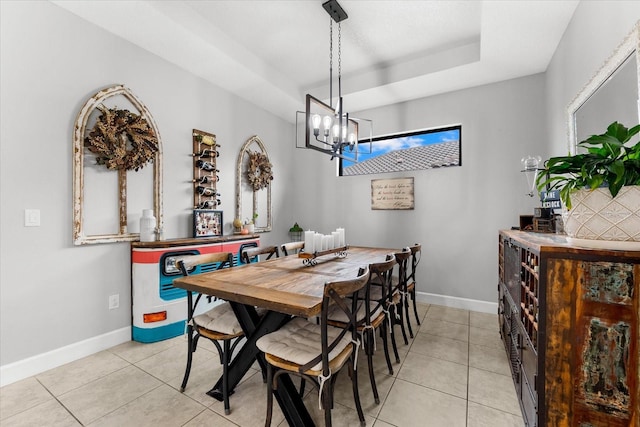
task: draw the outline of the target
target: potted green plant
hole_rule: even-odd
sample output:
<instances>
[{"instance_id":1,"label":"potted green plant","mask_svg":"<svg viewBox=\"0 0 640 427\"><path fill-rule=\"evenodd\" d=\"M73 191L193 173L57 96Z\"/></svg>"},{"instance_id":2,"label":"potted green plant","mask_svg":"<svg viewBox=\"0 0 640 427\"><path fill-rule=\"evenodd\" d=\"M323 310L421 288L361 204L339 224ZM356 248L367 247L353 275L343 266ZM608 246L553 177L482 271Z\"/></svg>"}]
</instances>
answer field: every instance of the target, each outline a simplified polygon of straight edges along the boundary
<instances>
[{"instance_id":1,"label":"potted green plant","mask_svg":"<svg viewBox=\"0 0 640 427\"><path fill-rule=\"evenodd\" d=\"M579 147L585 148L586 152L571 156L553 157L546 161L544 168L537 177L537 190L559 190L564 206L563 218L565 222L565 230L570 237L603 240L640 241L640 141L632 145L628 142L640 132L640 124L629 129L617 121L608 126L606 132L600 135L594 135L579 143Z\"/></svg>"},{"instance_id":2,"label":"potted green plant","mask_svg":"<svg viewBox=\"0 0 640 427\"><path fill-rule=\"evenodd\" d=\"M255 229L255 223L258 217L258 214L254 212L252 219L246 219L244 228L247 229L249 234L250 234L254 233Z\"/></svg>"}]
</instances>

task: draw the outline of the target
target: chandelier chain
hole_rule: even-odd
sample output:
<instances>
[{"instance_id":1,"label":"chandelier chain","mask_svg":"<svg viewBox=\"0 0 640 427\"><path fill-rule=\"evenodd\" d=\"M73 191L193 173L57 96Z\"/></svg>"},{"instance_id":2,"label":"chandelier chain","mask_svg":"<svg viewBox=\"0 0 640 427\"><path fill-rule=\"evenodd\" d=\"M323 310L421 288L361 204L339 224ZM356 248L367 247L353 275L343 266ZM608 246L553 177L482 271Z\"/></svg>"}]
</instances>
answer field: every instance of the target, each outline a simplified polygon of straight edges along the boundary
<instances>
[{"instance_id":1,"label":"chandelier chain","mask_svg":"<svg viewBox=\"0 0 640 427\"><path fill-rule=\"evenodd\" d=\"M329 69L330 75L329 87L330 95L329 93L330 105L333 101L332 84L332 77L333 55L333 21L331 16L329 20L330 24L330 42L329 47L330 71Z\"/></svg>"},{"instance_id":2,"label":"chandelier chain","mask_svg":"<svg viewBox=\"0 0 640 427\"><path fill-rule=\"evenodd\" d=\"M333 22L330 18L330 35L329 54L330 64L330 68L332 68L333 54L333 39L332 22Z\"/></svg>"},{"instance_id":3,"label":"chandelier chain","mask_svg":"<svg viewBox=\"0 0 640 427\"><path fill-rule=\"evenodd\" d=\"M341 23L338 23L338 78L340 78L341 74Z\"/></svg>"}]
</instances>

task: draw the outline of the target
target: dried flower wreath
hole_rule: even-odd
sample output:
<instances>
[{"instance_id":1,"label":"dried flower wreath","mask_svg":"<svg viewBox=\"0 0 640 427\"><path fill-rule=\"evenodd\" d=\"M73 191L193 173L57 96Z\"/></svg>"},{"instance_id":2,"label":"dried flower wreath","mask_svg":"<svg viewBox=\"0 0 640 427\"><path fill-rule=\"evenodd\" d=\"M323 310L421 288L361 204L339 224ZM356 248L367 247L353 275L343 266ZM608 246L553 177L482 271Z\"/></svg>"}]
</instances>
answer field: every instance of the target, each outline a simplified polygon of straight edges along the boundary
<instances>
[{"instance_id":1,"label":"dried flower wreath","mask_svg":"<svg viewBox=\"0 0 640 427\"><path fill-rule=\"evenodd\" d=\"M153 161L155 154L159 150L157 137L145 118L127 110L109 109L99 105L98 109L102 112L93 128L85 140L84 146L96 155L96 164L104 165L111 170L133 170L137 171L147 163Z\"/></svg>"},{"instance_id":2,"label":"dried flower wreath","mask_svg":"<svg viewBox=\"0 0 640 427\"><path fill-rule=\"evenodd\" d=\"M255 192L268 186L273 179L272 166L268 159L267 155L259 152L249 152L249 162L247 172L248 181Z\"/></svg>"}]
</instances>

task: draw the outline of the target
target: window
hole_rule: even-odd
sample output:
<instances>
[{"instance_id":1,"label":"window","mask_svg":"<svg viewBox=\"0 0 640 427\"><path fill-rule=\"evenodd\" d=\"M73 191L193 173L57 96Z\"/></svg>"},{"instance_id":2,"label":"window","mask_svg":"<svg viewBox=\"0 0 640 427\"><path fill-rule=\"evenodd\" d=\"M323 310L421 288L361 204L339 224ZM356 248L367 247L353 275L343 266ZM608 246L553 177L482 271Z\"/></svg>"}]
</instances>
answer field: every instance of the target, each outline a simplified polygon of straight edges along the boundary
<instances>
[{"instance_id":1,"label":"window","mask_svg":"<svg viewBox=\"0 0 640 427\"><path fill-rule=\"evenodd\" d=\"M461 165L461 125L402 133L376 137L371 140L371 150L366 153L359 152L357 163L340 158L340 176L346 176L385 173L446 167ZM369 140L359 142L359 144L370 144Z\"/></svg>"}]
</instances>

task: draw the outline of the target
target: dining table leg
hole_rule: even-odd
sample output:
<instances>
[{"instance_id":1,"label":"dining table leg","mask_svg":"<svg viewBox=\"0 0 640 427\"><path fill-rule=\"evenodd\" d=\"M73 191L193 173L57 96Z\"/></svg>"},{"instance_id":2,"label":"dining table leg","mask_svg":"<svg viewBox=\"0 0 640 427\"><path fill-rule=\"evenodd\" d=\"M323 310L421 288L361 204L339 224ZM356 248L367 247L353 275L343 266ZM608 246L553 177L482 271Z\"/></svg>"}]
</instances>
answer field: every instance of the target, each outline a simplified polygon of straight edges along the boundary
<instances>
[{"instance_id":1,"label":"dining table leg","mask_svg":"<svg viewBox=\"0 0 640 427\"><path fill-rule=\"evenodd\" d=\"M264 373L266 370L266 362L263 353L256 347L256 341L264 335L275 331L291 319L290 315L269 310L262 318L257 313L255 307L230 301L232 307L247 340L229 366L228 377L228 388L231 394L235 388L257 359ZM306 427L315 425L290 377L286 375L280 375L278 382L278 388L273 392L283 413L290 426ZM220 378L211 390L206 394L219 401L223 401L222 392L222 378Z\"/></svg>"}]
</instances>

